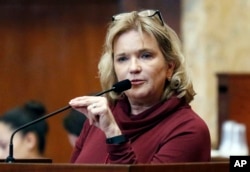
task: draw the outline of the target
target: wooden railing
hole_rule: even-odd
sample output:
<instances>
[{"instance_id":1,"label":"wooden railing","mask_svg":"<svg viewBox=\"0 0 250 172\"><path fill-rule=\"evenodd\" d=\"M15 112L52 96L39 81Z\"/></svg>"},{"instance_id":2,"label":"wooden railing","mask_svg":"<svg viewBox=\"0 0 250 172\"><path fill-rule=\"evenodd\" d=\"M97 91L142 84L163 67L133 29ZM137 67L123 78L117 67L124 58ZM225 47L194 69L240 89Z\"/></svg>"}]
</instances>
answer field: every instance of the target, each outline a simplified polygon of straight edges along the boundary
<instances>
[{"instance_id":1,"label":"wooden railing","mask_svg":"<svg viewBox=\"0 0 250 172\"><path fill-rule=\"evenodd\" d=\"M58 164L50 163L35 163L37 164L31 163L10 163L12 164L4 163L0 163L0 172L18 172L22 171L29 172L42 172L46 171L51 172L103 172L229 172L229 162L210 162L208 163L176 163L172 164L150 165L108 165L92 164L94 165L86 164L67 164L62 163Z\"/></svg>"}]
</instances>

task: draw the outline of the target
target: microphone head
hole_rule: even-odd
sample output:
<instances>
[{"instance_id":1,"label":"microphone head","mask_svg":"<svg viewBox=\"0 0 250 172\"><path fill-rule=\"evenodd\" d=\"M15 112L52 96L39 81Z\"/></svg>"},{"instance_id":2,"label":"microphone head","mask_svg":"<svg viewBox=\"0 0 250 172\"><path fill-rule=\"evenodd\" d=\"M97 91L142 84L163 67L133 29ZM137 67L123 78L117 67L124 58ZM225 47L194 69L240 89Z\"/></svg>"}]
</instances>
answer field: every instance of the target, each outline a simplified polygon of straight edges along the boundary
<instances>
[{"instance_id":1,"label":"microphone head","mask_svg":"<svg viewBox=\"0 0 250 172\"><path fill-rule=\"evenodd\" d=\"M113 85L113 91L117 93L120 93L127 90L131 88L131 84L130 80L127 79L122 81L116 83L116 84Z\"/></svg>"}]
</instances>

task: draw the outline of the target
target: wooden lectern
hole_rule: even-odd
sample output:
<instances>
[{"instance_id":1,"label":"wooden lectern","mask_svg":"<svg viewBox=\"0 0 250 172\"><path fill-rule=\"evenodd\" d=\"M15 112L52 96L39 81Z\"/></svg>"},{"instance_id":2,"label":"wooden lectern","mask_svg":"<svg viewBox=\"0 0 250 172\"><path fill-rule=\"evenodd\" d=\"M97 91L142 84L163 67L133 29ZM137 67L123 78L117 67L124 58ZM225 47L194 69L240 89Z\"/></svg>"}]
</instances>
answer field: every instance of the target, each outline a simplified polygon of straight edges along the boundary
<instances>
[{"instance_id":1,"label":"wooden lectern","mask_svg":"<svg viewBox=\"0 0 250 172\"><path fill-rule=\"evenodd\" d=\"M18 164L20 163L10 163L12 164L4 163L0 163L0 172L18 172L22 171L27 172L43 172L47 171L52 172L229 172L230 167L229 166L229 162L205 162L203 163L179 163L155 165L113 165L87 164L64 164L42 163L36 164L24 163Z\"/></svg>"}]
</instances>

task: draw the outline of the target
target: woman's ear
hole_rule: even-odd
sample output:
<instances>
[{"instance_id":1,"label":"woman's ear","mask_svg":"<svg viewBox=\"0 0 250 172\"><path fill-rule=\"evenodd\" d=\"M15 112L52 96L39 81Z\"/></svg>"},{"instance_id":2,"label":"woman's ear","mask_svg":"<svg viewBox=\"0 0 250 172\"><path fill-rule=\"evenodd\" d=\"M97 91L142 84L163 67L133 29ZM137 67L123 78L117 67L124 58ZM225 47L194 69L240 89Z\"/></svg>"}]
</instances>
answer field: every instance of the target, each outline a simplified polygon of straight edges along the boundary
<instances>
[{"instance_id":1,"label":"woman's ear","mask_svg":"<svg viewBox=\"0 0 250 172\"><path fill-rule=\"evenodd\" d=\"M27 149L31 150L35 148L37 144L37 137L35 133L34 132L31 132L27 133L24 137L24 141Z\"/></svg>"},{"instance_id":2,"label":"woman's ear","mask_svg":"<svg viewBox=\"0 0 250 172\"><path fill-rule=\"evenodd\" d=\"M175 63L172 61L168 62L167 63L166 69L167 67L166 72L167 79L171 79L175 68Z\"/></svg>"}]
</instances>

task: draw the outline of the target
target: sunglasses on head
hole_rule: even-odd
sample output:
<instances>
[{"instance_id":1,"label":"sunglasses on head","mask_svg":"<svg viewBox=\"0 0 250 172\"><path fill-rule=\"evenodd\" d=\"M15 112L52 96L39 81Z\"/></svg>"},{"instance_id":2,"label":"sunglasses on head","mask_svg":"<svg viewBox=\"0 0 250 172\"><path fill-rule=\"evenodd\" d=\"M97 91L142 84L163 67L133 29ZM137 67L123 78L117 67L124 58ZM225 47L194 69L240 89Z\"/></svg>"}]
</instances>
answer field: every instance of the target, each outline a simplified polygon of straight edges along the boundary
<instances>
[{"instance_id":1,"label":"sunglasses on head","mask_svg":"<svg viewBox=\"0 0 250 172\"><path fill-rule=\"evenodd\" d=\"M160 21L162 26L164 25L163 19L161 14L159 10L146 10L138 12L138 15L142 17L152 17L156 15L157 15ZM120 20L121 19L127 15L131 13L121 13L113 16L112 17L112 21Z\"/></svg>"}]
</instances>

